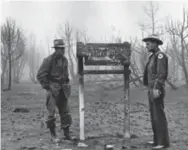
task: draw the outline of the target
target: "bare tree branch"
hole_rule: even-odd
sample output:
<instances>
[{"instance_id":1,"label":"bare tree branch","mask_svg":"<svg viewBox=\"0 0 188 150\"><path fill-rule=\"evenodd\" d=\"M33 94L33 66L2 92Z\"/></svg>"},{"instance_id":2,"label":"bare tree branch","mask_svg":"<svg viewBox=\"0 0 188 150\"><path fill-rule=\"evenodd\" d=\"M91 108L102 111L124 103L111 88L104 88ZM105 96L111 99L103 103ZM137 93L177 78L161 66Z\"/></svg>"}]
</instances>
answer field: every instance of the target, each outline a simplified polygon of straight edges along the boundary
<instances>
[{"instance_id":1,"label":"bare tree branch","mask_svg":"<svg viewBox=\"0 0 188 150\"><path fill-rule=\"evenodd\" d=\"M8 73L9 74L8 76L9 78L8 91L9 89L10 91L12 82L11 83L12 77L12 71L13 67L12 62L20 58L22 54L24 49L20 49L20 42L23 37L20 27L17 26L15 20L8 18L5 23L1 26L1 38L2 46L1 53L3 56L3 71L7 71L7 65L9 70ZM1 79L1 81L4 81L4 78L5 72L3 72L3 76Z\"/></svg>"},{"instance_id":2,"label":"bare tree branch","mask_svg":"<svg viewBox=\"0 0 188 150\"><path fill-rule=\"evenodd\" d=\"M174 22L171 19L168 25L167 30L169 34L171 37L172 46L175 53L175 55L177 59L179 64L182 68L185 76L186 82L187 85L188 83L188 72L187 65L188 65L186 61L187 60L186 55L186 42L185 42L188 37L188 22L187 20L188 16L185 16L188 14L185 11L184 7L183 10L183 17L182 21Z\"/></svg>"}]
</instances>

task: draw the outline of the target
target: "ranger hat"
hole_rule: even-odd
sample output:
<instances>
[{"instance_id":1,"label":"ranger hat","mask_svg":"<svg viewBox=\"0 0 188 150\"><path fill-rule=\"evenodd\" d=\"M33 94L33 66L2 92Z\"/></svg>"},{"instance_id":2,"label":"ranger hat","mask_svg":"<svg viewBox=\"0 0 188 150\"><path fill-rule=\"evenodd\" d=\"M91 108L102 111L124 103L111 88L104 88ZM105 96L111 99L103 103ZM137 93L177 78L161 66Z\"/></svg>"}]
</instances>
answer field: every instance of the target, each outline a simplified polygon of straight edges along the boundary
<instances>
[{"instance_id":1,"label":"ranger hat","mask_svg":"<svg viewBox=\"0 0 188 150\"><path fill-rule=\"evenodd\" d=\"M142 40L142 41L146 42L151 41L151 42L155 42L159 45L162 45L163 44L162 40L160 40L158 36L155 34L151 34L153 35L150 35Z\"/></svg>"},{"instance_id":2,"label":"ranger hat","mask_svg":"<svg viewBox=\"0 0 188 150\"><path fill-rule=\"evenodd\" d=\"M54 46L51 48L64 48L65 46L65 44L63 40L61 39L55 39L54 42Z\"/></svg>"}]
</instances>

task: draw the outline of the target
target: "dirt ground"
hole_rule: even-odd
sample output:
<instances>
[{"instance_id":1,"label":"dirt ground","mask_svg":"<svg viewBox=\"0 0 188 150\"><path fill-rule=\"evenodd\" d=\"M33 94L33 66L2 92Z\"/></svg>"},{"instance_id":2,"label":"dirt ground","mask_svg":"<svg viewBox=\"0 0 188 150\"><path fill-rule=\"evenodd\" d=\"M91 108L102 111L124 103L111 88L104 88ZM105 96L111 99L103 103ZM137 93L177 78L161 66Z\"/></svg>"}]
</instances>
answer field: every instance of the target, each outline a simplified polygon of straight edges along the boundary
<instances>
[{"instance_id":1,"label":"dirt ground","mask_svg":"<svg viewBox=\"0 0 188 150\"><path fill-rule=\"evenodd\" d=\"M44 109L44 115L46 118L45 99L45 92L41 89L40 85L22 83L18 85L14 85L11 92L3 92L1 95L1 144L2 150L57 150L70 149L75 150L79 149L92 150L103 150L105 144L114 144L114 150L120 150L122 146L123 142L123 88L111 89L114 87L104 84L85 84L85 129L86 139L85 143L90 147L86 148L77 148L77 142L72 142L64 140L58 146L51 143L49 139L49 133L43 123L45 118L42 117L42 113ZM167 90L165 101L165 109L168 121L169 130L170 134L171 146L168 150L188 150L188 92L185 88L181 87L177 91ZM131 145L131 149L140 150L150 150L151 148L149 145L145 144L148 140L152 139L152 134L148 109L147 92L142 89L130 89L131 105L131 139L128 143ZM73 122L71 130L71 134L79 139L79 118L78 91L78 87L74 86L72 89L72 94L70 98L70 107L73 119ZM20 107L27 108L30 112L13 112L15 109ZM57 115L57 130L60 137L63 135L59 126L60 124L59 118Z\"/></svg>"}]
</instances>

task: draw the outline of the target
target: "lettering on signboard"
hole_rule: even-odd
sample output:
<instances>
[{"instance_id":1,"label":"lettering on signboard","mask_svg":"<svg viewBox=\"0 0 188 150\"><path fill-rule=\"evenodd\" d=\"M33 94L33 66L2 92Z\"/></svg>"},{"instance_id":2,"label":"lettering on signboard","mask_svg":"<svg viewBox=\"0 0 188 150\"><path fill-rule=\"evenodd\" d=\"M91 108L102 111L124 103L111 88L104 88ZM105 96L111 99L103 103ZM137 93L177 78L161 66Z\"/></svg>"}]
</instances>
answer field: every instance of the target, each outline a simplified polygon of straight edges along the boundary
<instances>
[{"instance_id":1,"label":"lettering on signboard","mask_svg":"<svg viewBox=\"0 0 188 150\"><path fill-rule=\"evenodd\" d=\"M82 52L80 53L84 54L85 58L85 65L121 65L122 61L127 60L129 59L130 55L130 46L119 44L114 45L116 44L111 45L107 44L106 45L104 44L87 44L89 45L85 45L85 47L82 47Z\"/></svg>"}]
</instances>

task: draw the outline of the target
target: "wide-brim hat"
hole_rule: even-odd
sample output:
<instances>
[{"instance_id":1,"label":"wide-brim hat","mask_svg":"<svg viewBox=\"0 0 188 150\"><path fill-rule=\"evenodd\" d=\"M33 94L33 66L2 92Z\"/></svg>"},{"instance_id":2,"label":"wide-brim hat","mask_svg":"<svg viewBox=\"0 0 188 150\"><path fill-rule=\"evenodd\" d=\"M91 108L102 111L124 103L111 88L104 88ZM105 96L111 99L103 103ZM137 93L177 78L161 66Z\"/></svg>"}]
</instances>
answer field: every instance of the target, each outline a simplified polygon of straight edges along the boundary
<instances>
[{"instance_id":1,"label":"wide-brim hat","mask_svg":"<svg viewBox=\"0 0 188 150\"><path fill-rule=\"evenodd\" d=\"M65 44L63 40L61 39L55 39L54 42L54 46L51 48L65 48Z\"/></svg>"},{"instance_id":2,"label":"wide-brim hat","mask_svg":"<svg viewBox=\"0 0 188 150\"><path fill-rule=\"evenodd\" d=\"M151 42L155 42L159 45L162 45L163 43L163 41L159 39L159 37L157 35L153 34L151 35L150 35L142 40L142 41L146 42L151 41Z\"/></svg>"}]
</instances>

